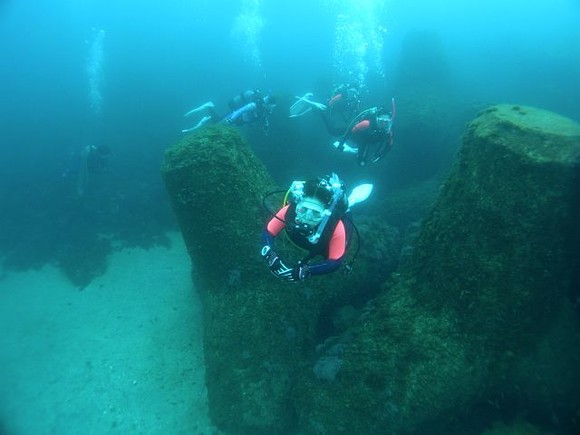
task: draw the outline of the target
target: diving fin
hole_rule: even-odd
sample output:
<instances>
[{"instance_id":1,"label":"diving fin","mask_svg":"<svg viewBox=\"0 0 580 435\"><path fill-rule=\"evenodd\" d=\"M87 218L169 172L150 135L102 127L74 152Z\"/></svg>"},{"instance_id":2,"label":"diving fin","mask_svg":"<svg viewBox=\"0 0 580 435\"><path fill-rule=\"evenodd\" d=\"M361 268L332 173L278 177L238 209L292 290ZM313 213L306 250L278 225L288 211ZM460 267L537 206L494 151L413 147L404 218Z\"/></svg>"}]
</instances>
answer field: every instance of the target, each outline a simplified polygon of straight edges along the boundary
<instances>
[{"instance_id":1,"label":"diving fin","mask_svg":"<svg viewBox=\"0 0 580 435\"><path fill-rule=\"evenodd\" d=\"M373 189L373 184L365 183L367 184L362 184L355 187L352 191L348 198L348 204L349 208L367 199L370 195Z\"/></svg>"},{"instance_id":2,"label":"diving fin","mask_svg":"<svg viewBox=\"0 0 580 435\"><path fill-rule=\"evenodd\" d=\"M310 99L313 97L313 93L309 92L304 95L305 96L295 98L299 99L290 107L289 112L290 113L289 117L298 117L303 115L309 112L314 108L318 110L323 111L327 110L327 108L324 104L313 101Z\"/></svg>"},{"instance_id":3,"label":"diving fin","mask_svg":"<svg viewBox=\"0 0 580 435\"><path fill-rule=\"evenodd\" d=\"M289 117L298 117L304 115L312 110L312 106L308 102L313 95L312 93L307 93L301 97L296 97L298 100L291 106L289 110L290 114Z\"/></svg>"}]
</instances>

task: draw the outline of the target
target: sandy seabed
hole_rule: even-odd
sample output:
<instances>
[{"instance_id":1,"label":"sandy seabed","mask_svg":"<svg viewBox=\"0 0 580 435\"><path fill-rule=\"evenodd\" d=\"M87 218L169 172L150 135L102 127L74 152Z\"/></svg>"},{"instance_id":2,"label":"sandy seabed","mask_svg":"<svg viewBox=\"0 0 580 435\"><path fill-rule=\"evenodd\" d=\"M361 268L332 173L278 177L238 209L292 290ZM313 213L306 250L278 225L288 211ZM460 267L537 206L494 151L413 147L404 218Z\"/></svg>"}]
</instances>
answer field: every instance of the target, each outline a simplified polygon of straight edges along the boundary
<instances>
[{"instance_id":1,"label":"sandy seabed","mask_svg":"<svg viewBox=\"0 0 580 435\"><path fill-rule=\"evenodd\" d=\"M208 419L202 340L202 312L199 298L191 282L190 261L180 234L171 233L171 248L127 249L116 252L110 257L108 271L81 291L70 284L57 268L47 266L40 270L0 275L0 435L74 434L211 434L216 432Z\"/></svg>"}]
</instances>

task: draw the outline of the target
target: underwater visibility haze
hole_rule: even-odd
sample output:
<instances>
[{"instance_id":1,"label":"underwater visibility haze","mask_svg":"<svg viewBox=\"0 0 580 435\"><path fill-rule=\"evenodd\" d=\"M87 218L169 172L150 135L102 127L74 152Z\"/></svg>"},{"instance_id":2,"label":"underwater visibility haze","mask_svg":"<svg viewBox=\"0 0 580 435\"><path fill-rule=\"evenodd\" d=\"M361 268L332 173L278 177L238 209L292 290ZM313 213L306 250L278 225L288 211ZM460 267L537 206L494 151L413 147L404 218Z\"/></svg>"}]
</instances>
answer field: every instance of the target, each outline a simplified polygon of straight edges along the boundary
<instances>
[{"instance_id":1,"label":"underwater visibility haze","mask_svg":"<svg viewBox=\"0 0 580 435\"><path fill-rule=\"evenodd\" d=\"M154 253L175 248L175 233L181 233L193 267L192 279L205 316L196 326L203 334L207 410L214 433L268 434L395 433L571 434L580 432L579 338L580 294L579 202L580 87L580 3L576 0L445 0L292 0L148 0L0 0L0 291L6 312L10 312L11 276L55 270L73 292L100 292L95 282L111 273L111 259L132 249ZM294 285L276 283L259 256L260 232L269 215L261 208L264 195L299 181L336 172L350 189L362 183L373 183L372 195L352 210L361 248L350 280L324 275ZM357 84L362 109L380 105L393 113L393 147L378 163L360 167L352 154L338 152L316 111L289 118L289 107L309 91L315 101L327 103L334 89L343 83ZM0 433L210 433L195 424L164 415L154 424L129 425L127 417L108 427L73 410L58 423L38 421L38 426L22 425L13 410L19 394L9 390L10 369L21 362L4 346L0 360ZM228 112L228 101L245 91L258 89L277 98L266 131L255 125L206 127L182 134L197 122L183 114L210 100L219 114ZM281 197L264 201L272 211L280 206ZM76 409L73 403L55 406L55 413ZM137 403L132 419L146 410Z\"/></svg>"}]
</instances>

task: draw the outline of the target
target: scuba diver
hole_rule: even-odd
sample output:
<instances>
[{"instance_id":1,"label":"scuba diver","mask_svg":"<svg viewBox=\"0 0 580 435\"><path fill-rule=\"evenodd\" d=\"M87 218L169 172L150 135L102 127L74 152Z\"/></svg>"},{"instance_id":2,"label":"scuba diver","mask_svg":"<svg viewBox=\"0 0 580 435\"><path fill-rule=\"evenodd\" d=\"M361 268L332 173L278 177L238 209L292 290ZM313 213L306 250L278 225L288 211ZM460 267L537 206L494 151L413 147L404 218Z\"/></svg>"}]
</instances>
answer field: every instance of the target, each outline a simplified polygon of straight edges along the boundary
<instances>
[{"instance_id":1,"label":"scuba diver","mask_svg":"<svg viewBox=\"0 0 580 435\"><path fill-rule=\"evenodd\" d=\"M79 198L84 197L89 184L90 179L92 175L102 174L108 171L108 160L110 152L110 148L105 145L95 146L97 145L87 145L79 152L74 154L69 165L62 175L63 178L67 178L76 174L76 191Z\"/></svg>"},{"instance_id":2,"label":"scuba diver","mask_svg":"<svg viewBox=\"0 0 580 435\"><path fill-rule=\"evenodd\" d=\"M196 125L190 128L183 129L182 133L190 132L208 124L224 123L229 125L233 124L240 126L253 123L257 121L261 121L264 132L268 134L269 122L268 117L272 112L276 105L276 100L274 96L270 95L263 96L259 90L247 90L237 95L230 100L228 104L230 110L226 115L221 116L216 112L214 103L210 101L185 113L183 117L189 117L195 114L202 113L207 113L201 118Z\"/></svg>"},{"instance_id":3,"label":"scuba diver","mask_svg":"<svg viewBox=\"0 0 580 435\"><path fill-rule=\"evenodd\" d=\"M318 110L329 134L333 136L341 136L352 119L359 113L360 107L360 96L359 85L348 83L337 86L333 91L326 105L312 100L313 94L310 92L301 97L290 107L290 117L295 117L300 116L314 109Z\"/></svg>"},{"instance_id":4,"label":"scuba diver","mask_svg":"<svg viewBox=\"0 0 580 435\"><path fill-rule=\"evenodd\" d=\"M307 181L294 181L286 194L283 207L275 213L262 232L262 246L261 253L271 273L280 279L289 282L298 282L314 275L328 274L337 270L345 258L350 238L350 229L356 229L347 215L350 211L350 207L365 200L371 193L373 186L369 184L358 185L347 199L343 182L334 173L330 176L320 177ZM294 266L290 266L274 251L274 239L284 230L289 238L295 244L309 253ZM322 261L310 263L315 257L323 257Z\"/></svg>"},{"instance_id":5,"label":"scuba diver","mask_svg":"<svg viewBox=\"0 0 580 435\"><path fill-rule=\"evenodd\" d=\"M360 166L366 166L369 162L375 163L382 159L387 152L392 148L393 140L393 124L396 113L396 108L394 98L392 98L392 112L386 112L384 108L379 107L375 107L365 110L355 117L346 130L343 136L340 140L335 141L332 145L340 151L357 155L357 161Z\"/></svg>"},{"instance_id":6,"label":"scuba diver","mask_svg":"<svg viewBox=\"0 0 580 435\"><path fill-rule=\"evenodd\" d=\"M331 97L328 102L327 111L331 116L338 116L342 117L343 121L346 122L350 121L360 110L360 95L359 86L356 84L343 84L334 89Z\"/></svg>"}]
</instances>

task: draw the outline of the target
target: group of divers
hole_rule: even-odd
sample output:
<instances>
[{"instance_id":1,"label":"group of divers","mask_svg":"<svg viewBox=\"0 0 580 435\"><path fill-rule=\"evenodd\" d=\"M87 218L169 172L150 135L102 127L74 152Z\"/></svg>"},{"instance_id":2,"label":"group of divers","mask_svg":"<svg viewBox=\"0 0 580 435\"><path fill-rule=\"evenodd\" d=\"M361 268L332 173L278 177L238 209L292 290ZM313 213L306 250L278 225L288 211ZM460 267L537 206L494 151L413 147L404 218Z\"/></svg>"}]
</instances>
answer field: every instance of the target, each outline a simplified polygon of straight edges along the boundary
<instances>
[{"instance_id":1,"label":"group of divers","mask_svg":"<svg viewBox=\"0 0 580 435\"><path fill-rule=\"evenodd\" d=\"M293 181L288 190L273 192L269 195L285 193L282 208L275 212L269 209L264 198L264 206L271 216L262 231L261 255L270 272L279 279L288 282L300 282L312 276L328 274L339 270L344 263L346 273L350 270L358 250L358 233L350 216L351 207L369 197L373 187L372 183L357 185L347 197L345 185L334 173L305 181ZM338 151L354 154L360 166L378 162L393 146L393 124L396 113L395 102L392 98L390 107L372 107L364 110L360 110L360 94L358 85L344 84L335 88L326 104L314 101L312 92L298 98L289 109L289 117L299 117L311 112L319 113L328 132L335 139L332 144ZM266 133L269 126L269 117L276 106L276 98L271 94L264 95L259 90L246 90L229 101L229 112L222 117L217 113L213 102L207 102L185 113L185 117L200 116L198 121L193 127L182 129L183 134L194 131L206 125L218 123L237 126L260 123ZM275 239L284 231L291 241L306 253L300 260L291 262L277 253L275 247ZM357 235L357 247L354 255L349 255L349 260L345 261L353 233Z\"/></svg>"},{"instance_id":2,"label":"group of divers","mask_svg":"<svg viewBox=\"0 0 580 435\"><path fill-rule=\"evenodd\" d=\"M271 273L281 280L289 282L299 282L311 276L327 274L339 270L344 263L345 271L349 271L359 250L358 233L349 214L352 207L368 198L373 188L372 184L357 185L347 197L345 185L334 173L306 181L294 181L288 190L271 194L285 193L282 208L276 212L269 210L264 199L264 206L271 216L262 232L261 255ZM328 132L334 139L331 145L339 151L356 155L358 164L362 166L380 161L393 146L393 124L396 113L394 98L389 108L375 106L361 111L359 86L346 84L337 87L332 93L326 104L314 101L312 92L297 98L289 109L289 117L299 117L311 112L319 113ZM184 117L201 116L193 127L181 130L186 133L196 130L206 125L219 123L240 126L248 124L260 124L266 133L269 126L269 118L277 104L274 95L264 95L258 90L248 90L232 98L229 103L229 111L224 117L217 114L213 102L207 102L185 113ZM63 177L76 179L76 191L79 198L84 197L89 175L106 172L109 149L106 145L86 145L80 153L74 155ZM307 252L304 257L292 263L278 255L275 249L275 239L284 231L293 243ZM357 247L354 253L345 261L353 234L357 236Z\"/></svg>"}]
</instances>

